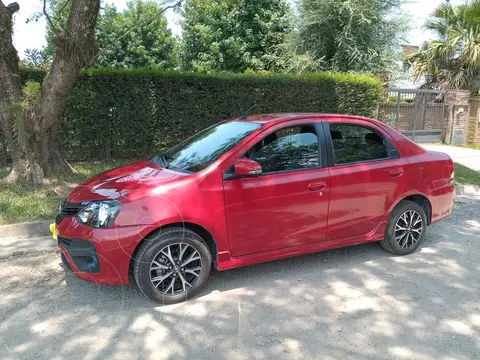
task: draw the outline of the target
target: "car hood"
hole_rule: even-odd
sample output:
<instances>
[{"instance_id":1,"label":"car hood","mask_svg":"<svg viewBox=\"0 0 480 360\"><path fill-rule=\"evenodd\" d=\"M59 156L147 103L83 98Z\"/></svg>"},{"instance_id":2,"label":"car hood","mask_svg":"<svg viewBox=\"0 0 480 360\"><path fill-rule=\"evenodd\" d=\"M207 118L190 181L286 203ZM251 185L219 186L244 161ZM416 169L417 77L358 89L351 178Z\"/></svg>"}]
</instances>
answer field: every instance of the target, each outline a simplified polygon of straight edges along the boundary
<instances>
[{"instance_id":1,"label":"car hood","mask_svg":"<svg viewBox=\"0 0 480 360\"><path fill-rule=\"evenodd\" d=\"M158 188L176 181L189 175L159 167L147 160L143 161L113 169L98 175L77 186L68 196L68 201L75 202L91 201L96 200L115 199L121 202L123 199L134 200L140 197L149 195L151 191Z\"/></svg>"}]
</instances>

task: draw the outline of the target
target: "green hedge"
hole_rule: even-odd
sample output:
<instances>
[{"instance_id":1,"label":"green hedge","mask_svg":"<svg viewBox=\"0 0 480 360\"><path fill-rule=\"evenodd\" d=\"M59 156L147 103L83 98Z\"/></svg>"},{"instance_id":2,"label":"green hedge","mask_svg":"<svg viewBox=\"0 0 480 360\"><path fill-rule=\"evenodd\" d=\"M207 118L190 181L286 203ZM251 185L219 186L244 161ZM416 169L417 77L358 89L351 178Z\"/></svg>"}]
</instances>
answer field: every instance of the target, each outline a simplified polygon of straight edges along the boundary
<instances>
[{"instance_id":1,"label":"green hedge","mask_svg":"<svg viewBox=\"0 0 480 360\"><path fill-rule=\"evenodd\" d=\"M297 76L275 75L224 75L214 76L198 74L166 73L142 69L131 71L104 69L91 69L83 72L71 94L61 129L61 145L64 155L70 159L137 158L159 153L198 131L222 119L239 116L253 105L257 105L250 113L295 112L319 112L353 114L371 116L377 107L381 94L382 84L369 76L357 74L325 73ZM22 75L24 80L41 80L45 72L24 69Z\"/></svg>"}]
</instances>

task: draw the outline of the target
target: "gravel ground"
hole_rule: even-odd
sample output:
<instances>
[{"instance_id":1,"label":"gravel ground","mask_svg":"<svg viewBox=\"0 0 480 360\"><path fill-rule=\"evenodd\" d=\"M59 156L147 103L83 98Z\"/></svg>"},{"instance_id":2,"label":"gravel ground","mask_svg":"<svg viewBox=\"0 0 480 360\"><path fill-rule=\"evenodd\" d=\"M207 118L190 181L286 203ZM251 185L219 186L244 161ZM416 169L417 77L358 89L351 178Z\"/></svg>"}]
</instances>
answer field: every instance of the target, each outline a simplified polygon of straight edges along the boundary
<instances>
[{"instance_id":1,"label":"gravel ground","mask_svg":"<svg viewBox=\"0 0 480 360\"><path fill-rule=\"evenodd\" d=\"M4 237L0 235L0 260L1 259L7 258L13 255L18 256L32 251L39 252L55 251L57 247L55 241L53 241L51 234L47 236L31 237L24 237L12 236ZM1 227L0 225L0 234L1 234Z\"/></svg>"},{"instance_id":2,"label":"gravel ground","mask_svg":"<svg viewBox=\"0 0 480 360\"><path fill-rule=\"evenodd\" d=\"M480 195L467 197L460 196L451 217L430 227L426 241L420 251L405 257L393 256L382 250L378 244L369 244L310 255L219 273L214 271L206 289L197 297L183 304L160 306L141 296L134 286L99 286L81 281L61 268L57 253L52 251L16 255L0 260L0 342L2 359L262 359L410 359L435 360L480 358L480 214Z\"/></svg>"}]
</instances>

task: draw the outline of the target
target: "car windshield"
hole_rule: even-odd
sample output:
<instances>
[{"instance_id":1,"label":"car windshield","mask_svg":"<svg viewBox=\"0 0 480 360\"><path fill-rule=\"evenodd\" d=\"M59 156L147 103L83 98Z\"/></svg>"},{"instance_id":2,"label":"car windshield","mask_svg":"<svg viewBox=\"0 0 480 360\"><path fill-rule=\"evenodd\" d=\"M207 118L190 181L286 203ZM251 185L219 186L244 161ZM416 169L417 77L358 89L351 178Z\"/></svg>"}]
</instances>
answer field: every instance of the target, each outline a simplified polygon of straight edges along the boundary
<instances>
[{"instance_id":1,"label":"car windshield","mask_svg":"<svg viewBox=\"0 0 480 360\"><path fill-rule=\"evenodd\" d=\"M169 166L182 170L192 172L197 172L203 170L237 144L243 139L257 129L263 124L252 122L232 121L218 124L195 135L191 138L168 151L163 155Z\"/></svg>"}]
</instances>

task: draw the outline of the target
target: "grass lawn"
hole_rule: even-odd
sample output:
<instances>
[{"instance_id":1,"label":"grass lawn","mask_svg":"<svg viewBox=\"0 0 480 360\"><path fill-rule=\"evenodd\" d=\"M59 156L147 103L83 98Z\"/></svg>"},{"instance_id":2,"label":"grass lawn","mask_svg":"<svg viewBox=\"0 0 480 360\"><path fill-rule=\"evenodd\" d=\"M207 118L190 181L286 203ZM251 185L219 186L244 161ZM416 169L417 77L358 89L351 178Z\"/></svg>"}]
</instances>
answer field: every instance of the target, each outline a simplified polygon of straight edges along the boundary
<instances>
[{"instance_id":1,"label":"grass lawn","mask_svg":"<svg viewBox=\"0 0 480 360\"><path fill-rule=\"evenodd\" d=\"M42 220L55 218L59 204L67 195L58 195L54 190L60 186L73 186L97 174L122 165L129 162L121 161L115 162L107 162L73 163L72 165L77 172L58 179L48 179L43 186L35 186L24 183L19 183L4 185L0 185L0 225L26 221ZM8 174L9 169L0 167L0 179Z\"/></svg>"},{"instance_id":2,"label":"grass lawn","mask_svg":"<svg viewBox=\"0 0 480 360\"><path fill-rule=\"evenodd\" d=\"M469 184L480 185L480 172L478 172L472 169L461 164L455 162L454 165L455 179L455 183L465 185Z\"/></svg>"}]
</instances>

